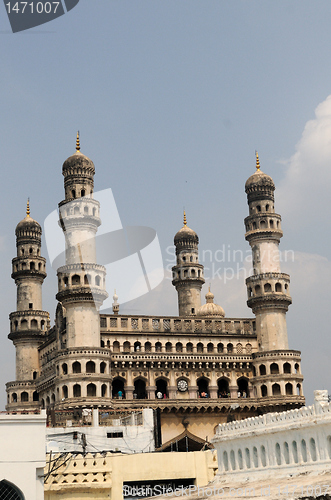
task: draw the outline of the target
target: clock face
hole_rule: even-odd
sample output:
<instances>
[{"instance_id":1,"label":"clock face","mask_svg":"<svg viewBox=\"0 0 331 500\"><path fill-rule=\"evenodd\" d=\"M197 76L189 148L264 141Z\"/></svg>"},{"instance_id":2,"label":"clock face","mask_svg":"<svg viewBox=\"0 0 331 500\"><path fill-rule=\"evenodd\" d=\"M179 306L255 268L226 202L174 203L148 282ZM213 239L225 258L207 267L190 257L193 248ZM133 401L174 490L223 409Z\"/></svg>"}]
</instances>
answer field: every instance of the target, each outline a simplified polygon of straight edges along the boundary
<instances>
[{"instance_id":1,"label":"clock face","mask_svg":"<svg viewBox=\"0 0 331 500\"><path fill-rule=\"evenodd\" d=\"M179 379L177 383L177 387L180 392L186 392L188 388L188 384L186 380L184 379Z\"/></svg>"}]
</instances>

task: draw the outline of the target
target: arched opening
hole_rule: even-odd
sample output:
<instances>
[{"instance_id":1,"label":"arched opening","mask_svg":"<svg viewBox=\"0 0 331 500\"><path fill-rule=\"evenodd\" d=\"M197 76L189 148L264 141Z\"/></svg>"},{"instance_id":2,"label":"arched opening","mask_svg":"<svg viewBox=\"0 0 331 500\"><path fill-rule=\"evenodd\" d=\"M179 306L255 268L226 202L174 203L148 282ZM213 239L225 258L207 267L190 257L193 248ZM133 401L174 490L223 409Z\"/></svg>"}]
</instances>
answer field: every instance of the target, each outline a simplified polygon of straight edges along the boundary
<instances>
[{"instance_id":1,"label":"arched opening","mask_svg":"<svg viewBox=\"0 0 331 500\"><path fill-rule=\"evenodd\" d=\"M30 270L35 270L35 263L34 262L30 262Z\"/></svg>"},{"instance_id":2,"label":"arched opening","mask_svg":"<svg viewBox=\"0 0 331 500\"><path fill-rule=\"evenodd\" d=\"M262 378L263 375L266 375L267 371L265 365L260 365L259 367L259 371Z\"/></svg>"},{"instance_id":3,"label":"arched opening","mask_svg":"<svg viewBox=\"0 0 331 500\"><path fill-rule=\"evenodd\" d=\"M262 206L258 205L256 207L257 212L261 212L261 207Z\"/></svg>"},{"instance_id":4,"label":"arched opening","mask_svg":"<svg viewBox=\"0 0 331 500\"><path fill-rule=\"evenodd\" d=\"M81 397L81 386L79 384L75 384L73 387L73 396L76 397Z\"/></svg>"},{"instance_id":5,"label":"arched opening","mask_svg":"<svg viewBox=\"0 0 331 500\"><path fill-rule=\"evenodd\" d=\"M266 459L266 451L264 445L261 445L261 449L260 447L261 453L261 462L263 467L266 467L267 464Z\"/></svg>"},{"instance_id":6,"label":"arched opening","mask_svg":"<svg viewBox=\"0 0 331 500\"><path fill-rule=\"evenodd\" d=\"M193 344L190 342L186 344L186 352L188 353L192 353L193 351Z\"/></svg>"},{"instance_id":7,"label":"arched opening","mask_svg":"<svg viewBox=\"0 0 331 500\"><path fill-rule=\"evenodd\" d=\"M177 342L176 345L176 352L182 352L183 350L183 346L181 342Z\"/></svg>"},{"instance_id":8,"label":"arched opening","mask_svg":"<svg viewBox=\"0 0 331 500\"><path fill-rule=\"evenodd\" d=\"M21 322L21 330L27 330L28 328L28 324L27 320L23 319Z\"/></svg>"},{"instance_id":9,"label":"arched opening","mask_svg":"<svg viewBox=\"0 0 331 500\"><path fill-rule=\"evenodd\" d=\"M225 471L228 471L229 469L228 459L228 455L226 451L224 451L223 454L223 463Z\"/></svg>"},{"instance_id":10,"label":"arched opening","mask_svg":"<svg viewBox=\"0 0 331 500\"><path fill-rule=\"evenodd\" d=\"M300 373L299 366L298 362L297 364L296 362L294 369L295 367L295 371L296 375L298 373Z\"/></svg>"},{"instance_id":11,"label":"arched opening","mask_svg":"<svg viewBox=\"0 0 331 500\"><path fill-rule=\"evenodd\" d=\"M150 342L145 342L144 348L145 352L151 352L152 348L152 346Z\"/></svg>"},{"instance_id":12,"label":"arched opening","mask_svg":"<svg viewBox=\"0 0 331 500\"><path fill-rule=\"evenodd\" d=\"M291 367L290 363L286 362L285 364L284 362L283 369L284 373L289 374L291 373Z\"/></svg>"},{"instance_id":13,"label":"arched opening","mask_svg":"<svg viewBox=\"0 0 331 500\"><path fill-rule=\"evenodd\" d=\"M230 461L232 470L235 470L236 468L236 464L234 450L231 450L230 453Z\"/></svg>"},{"instance_id":14,"label":"arched opening","mask_svg":"<svg viewBox=\"0 0 331 500\"><path fill-rule=\"evenodd\" d=\"M233 353L233 345L234 344L231 343L227 344L227 353Z\"/></svg>"},{"instance_id":15,"label":"arched opening","mask_svg":"<svg viewBox=\"0 0 331 500\"><path fill-rule=\"evenodd\" d=\"M80 210L78 206L75 206L74 209L74 215L78 215L80 212Z\"/></svg>"},{"instance_id":16,"label":"arched opening","mask_svg":"<svg viewBox=\"0 0 331 500\"><path fill-rule=\"evenodd\" d=\"M141 350L141 343L137 341L137 342L134 343L134 352L140 352Z\"/></svg>"},{"instance_id":17,"label":"arched opening","mask_svg":"<svg viewBox=\"0 0 331 500\"><path fill-rule=\"evenodd\" d=\"M34 330L38 329L38 324L37 320L33 319L31 321L31 329Z\"/></svg>"},{"instance_id":18,"label":"arched opening","mask_svg":"<svg viewBox=\"0 0 331 500\"><path fill-rule=\"evenodd\" d=\"M287 442L284 442L284 455L285 463L287 464L291 463L290 462L289 447Z\"/></svg>"},{"instance_id":19,"label":"arched opening","mask_svg":"<svg viewBox=\"0 0 331 500\"><path fill-rule=\"evenodd\" d=\"M25 391L21 393L21 402L27 402L29 401L29 397L27 391L26 393Z\"/></svg>"},{"instance_id":20,"label":"arched opening","mask_svg":"<svg viewBox=\"0 0 331 500\"><path fill-rule=\"evenodd\" d=\"M249 397L248 380L248 379L242 377L237 380L238 392L238 397L240 397L244 398Z\"/></svg>"},{"instance_id":21,"label":"arched opening","mask_svg":"<svg viewBox=\"0 0 331 500\"><path fill-rule=\"evenodd\" d=\"M19 321L15 320L14 325L14 330L17 331L18 329L18 322Z\"/></svg>"},{"instance_id":22,"label":"arched opening","mask_svg":"<svg viewBox=\"0 0 331 500\"><path fill-rule=\"evenodd\" d=\"M113 344L113 352L115 353L119 353L120 351L120 343L118 341L114 341ZM125 344L126 344L128 343L124 343L123 347L124 351L128 351L127 352L131 349L129 348L128 350L124 349Z\"/></svg>"},{"instance_id":23,"label":"arched opening","mask_svg":"<svg viewBox=\"0 0 331 500\"><path fill-rule=\"evenodd\" d=\"M96 208L93 208L93 212L92 210L93 216L96 216Z\"/></svg>"},{"instance_id":24,"label":"arched opening","mask_svg":"<svg viewBox=\"0 0 331 500\"><path fill-rule=\"evenodd\" d=\"M243 347L241 343L237 343L236 348L236 353L239 354L243 354Z\"/></svg>"},{"instance_id":25,"label":"arched opening","mask_svg":"<svg viewBox=\"0 0 331 500\"><path fill-rule=\"evenodd\" d=\"M241 449L239 449L238 452L238 461L239 469L242 470L243 468L243 458Z\"/></svg>"},{"instance_id":26,"label":"arched opening","mask_svg":"<svg viewBox=\"0 0 331 500\"><path fill-rule=\"evenodd\" d=\"M112 397L116 399L121 399L125 398L124 382L123 380L119 378L115 378L112 382Z\"/></svg>"},{"instance_id":27,"label":"arched opening","mask_svg":"<svg viewBox=\"0 0 331 500\"><path fill-rule=\"evenodd\" d=\"M261 287L262 286L258 285L256 287L255 285L254 291L255 289L255 294L257 295L261 293Z\"/></svg>"},{"instance_id":28,"label":"arched opening","mask_svg":"<svg viewBox=\"0 0 331 500\"><path fill-rule=\"evenodd\" d=\"M275 287L275 291L278 292L282 292L282 285L280 283L276 283Z\"/></svg>"},{"instance_id":29,"label":"arched opening","mask_svg":"<svg viewBox=\"0 0 331 500\"><path fill-rule=\"evenodd\" d=\"M80 362L76 361L75 361L72 366L72 372L75 373L81 373L81 366Z\"/></svg>"},{"instance_id":30,"label":"arched opening","mask_svg":"<svg viewBox=\"0 0 331 500\"><path fill-rule=\"evenodd\" d=\"M248 469L251 468L250 451L248 448L245 448L245 458L246 466Z\"/></svg>"},{"instance_id":31,"label":"arched opening","mask_svg":"<svg viewBox=\"0 0 331 500\"><path fill-rule=\"evenodd\" d=\"M264 286L264 292L267 293L271 293L272 290L271 285L270 283L266 283Z\"/></svg>"},{"instance_id":32,"label":"arched opening","mask_svg":"<svg viewBox=\"0 0 331 500\"><path fill-rule=\"evenodd\" d=\"M76 191L74 190L71 191L72 197L72 198L76 198Z\"/></svg>"},{"instance_id":33,"label":"arched opening","mask_svg":"<svg viewBox=\"0 0 331 500\"><path fill-rule=\"evenodd\" d=\"M138 399L147 399L146 384L146 382L141 379L137 379L134 383L134 397Z\"/></svg>"},{"instance_id":34,"label":"arched opening","mask_svg":"<svg viewBox=\"0 0 331 500\"><path fill-rule=\"evenodd\" d=\"M169 342L168 341L165 345L166 352L171 352L172 350L172 344Z\"/></svg>"},{"instance_id":35,"label":"arched opening","mask_svg":"<svg viewBox=\"0 0 331 500\"><path fill-rule=\"evenodd\" d=\"M156 342L155 347L155 352L161 352L162 350L162 346L161 342Z\"/></svg>"},{"instance_id":36,"label":"arched opening","mask_svg":"<svg viewBox=\"0 0 331 500\"><path fill-rule=\"evenodd\" d=\"M328 452L329 457L331 460L331 436L328 436L327 438Z\"/></svg>"},{"instance_id":37,"label":"arched opening","mask_svg":"<svg viewBox=\"0 0 331 500\"><path fill-rule=\"evenodd\" d=\"M95 284L96 286L100 286L101 282L101 278L98 274L95 278Z\"/></svg>"},{"instance_id":38,"label":"arched opening","mask_svg":"<svg viewBox=\"0 0 331 500\"><path fill-rule=\"evenodd\" d=\"M36 371L34 371L33 374L33 380L36 380L37 379L37 375L38 375Z\"/></svg>"},{"instance_id":39,"label":"arched opening","mask_svg":"<svg viewBox=\"0 0 331 500\"><path fill-rule=\"evenodd\" d=\"M65 384L63 387L62 385L62 398L67 399L68 397L68 388Z\"/></svg>"},{"instance_id":40,"label":"arched opening","mask_svg":"<svg viewBox=\"0 0 331 500\"><path fill-rule=\"evenodd\" d=\"M214 344L212 343L208 343L207 346L207 352L209 353L213 353L214 351Z\"/></svg>"},{"instance_id":41,"label":"arched opening","mask_svg":"<svg viewBox=\"0 0 331 500\"><path fill-rule=\"evenodd\" d=\"M281 465L281 451L280 444L278 443L276 443L275 448L276 455L276 459L277 465Z\"/></svg>"},{"instance_id":42,"label":"arched opening","mask_svg":"<svg viewBox=\"0 0 331 500\"><path fill-rule=\"evenodd\" d=\"M297 445L296 441L293 441L292 444L292 449L293 459L295 463L298 463L298 454Z\"/></svg>"},{"instance_id":43,"label":"arched opening","mask_svg":"<svg viewBox=\"0 0 331 500\"><path fill-rule=\"evenodd\" d=\"M0 498L3 500L24 500L24 496L22 492L14 485L3 479L0 483Z\"/></svg>"},{"instance_id":44,"label":"arched opening","mask_svg":"<svg viewBox=\"0 0 331 500\"><path fill-rule=\"evenodd\" d=\"M103 374L105 373L106 369L106 364L105 362L101 362L100 365L100 373Z\"/></svg>"},{"instance_id":45,"label":"arched opening","mask_svg":"<svg viewBox=\"0 0 331 500\"><path fill-rule=\"evenodd\" d=\"M12 395L12 401L13 403L17 403L17 395L18 394L14 393Z\"/></svg>"},{"instance_id":46,"label":"arched opening","mask_svg":"<svg viewBox=\"0 0 331 500\"><path fill-rule=\"evenodd\" d=\"M72 285L80 285L80 276L76 274L77 275L73 275L71 281L72 281Z\"/></svg>"},{"instance_id":47,"label":"arched opening","mask_svg":"<svg viewBox=\"0 0 331 500\"><path fill-rule=\"evenodd\" d=\"M84 197L85 195L85 189L82 189L81 192L81 197Z\"/></svg>"},{"instance_id":48,"label":"arched opening","mask_svg":"<svg viewBox=\"0 0 331 500\"><path fill-rule=\"evenodd\" d=\"M269 204L266 204L265 210L268 211L269 211Z\"/></svg>"},{"instance_id":49,"label":"arched opening","mask_svg":"<svg viewBox=\"0 0 331 500\"><path fill-rule=\"evenodd\" d=\"M86 364L86 373L95 373L95 363L92 361L88 361Z\"/></svg>"},{"instance_id":50,"label":"arched opening","mask_svg":"<svg viewBox=\"0 0 331 500\"><path fill-rule=\"evenodd\" d=\"M85 275L84 276L84 285L89 285L91 282L91 275L87 274Z\"/></svg>"},{"instance_id":51,"label":"arched opening","mask_svg":"<svg viewBox=\"0 0 331 500\"><path fill-rule=\"evenodd\" d=\"M209 385L208 380L204 378L200 378L197 382L198 389L198 393L200 398L208 398L209 396Z\"/></svg>"},{"instance_id":52,"label":"arched opening","mask_svg":"<svg viewBox=\"0 0 331 500\"><path fill-rule=\"evenodd\" d=\"M293 387L291 383L287 383L285 386L285 389L286 395L293 395Z\"/></svg>"},{"instance_id":53,"label":"arched opening","mask_svg":"<svg viewBox=\"0 0 331 500\"><path fill-rule=\"evenodd\" d=\"M307 462L307 448L306 443L304 439L302 439L301 444L301 450L302 458L304 462Z\"/></svg>"},{"instance_id":54,"label":"arched opening","mask_svg":"<svg viewBox=\"0 0 331 500\"><path fill-rule=\"evenodd\" d=\"M253 463L255 468L259 467L258 466L258 452L256 447L254 445L253 450Z\"/></svg>"},{"instance_id":55,"label":"arched opening","mask_svg":"<svg viewBox=\"0 0 331 500\"><path fill-rule=\"evenodd\" d=\"M33 400L34 402L38 402L39 400L39 395L37 391L34 391L33 394Z\"/></svg>"},{"instance_id":56,"label":"arched opening","mask_svg":"<svg viewBox=\"0 0 331 500\"><path fill-rule=\"evenodd\" d=\"M195 271L193 268L191 271L191 277L194 278L195 276Z\"/></svg>"},{"instance_id":57,"label":"arched opening","mask_svg":"<svg viewBox=\"0 0 331 500\"><path fill-rule=\"evenodd\" d=\"M156 382L156 389L155 396L159 399L163 399L168 397L167 382L166 380L162 379L158 379Z\"/></svg>"},{"instance_id":58,"label":"arched opening","mask_svg":"<svg viewBox=\"0 0 331 500\"><path fill-rule=\"evenodd\" d=\"M279 384L273 384L272 387L272 394L273 396L277 396L281 395L281 389Z\"/></svg>"},{"instance_id":59,"label":"arched opening","mask_svg":"<svg viewBox=\"0 0 331 500\"><path fill-rule=\"evenodd\" d=\"M107 386L106 384L102 384L101 389L101 397L106 397L107 395Z\"/></svg>"},{"instance_id":60,"label":"arched opening","mask_svg":"<svg viewBox=\"0 0 331 500\"><path fill-rule=\"evenodd\" d=\"M310 453L312 460L313 461L317 461L317 455L316 444L314 438L311 438L309 443L310 445Z\"/></svg>"},{"instance_id":61,"label":"arched opening","mask_svg":"<svg viewBox=\"0 0 331 500\"><path fill-rule=\"evenodd\" d=\"M296 389L297 395L299 395L300 397L301 393L301 385L299 384L298 383Z\"/></svg>"},{"instance_id":62,"label":"arched opening","mask_svg":"<svg viewBox=\"0 0 331 500\"><path fill-rule=\"evenodd\" d=\"M62 373L63 375L67 375L68 373L68 367L67 363L63 363L62 366Z\"/></svg>"},{"instance_id":63,"label":"arched opening","mask_svg":"<svg viewBox=\"0 0 331 500\"><path fill-rule=\"evenodd\" d=\"M91 383L87 385L87 397L95 397L96 395L96 385L92 383Z\"/></svg>"},{"instance_id":64,"label":"arched opening","mask_svg":"<svg viewBox=\"0 0 331 500\"><path fill-rule=\"evenodd\" d=\"M277 363L272 363L270 366L270 372L272 375L277 374L279 374L279 367Z\"/></svg>"},{"instance_id":65,"label":"arched opening","mask_svg":"<svg viewBox=\"0 0 331 500\"><path fill-rule=\"evenodd\" d=\"M224 351L224 345L222 343L218 343L217 346L217 352L219 353L223 353Z\"/></svg>"},{"instance_id":66,"label":"arched opening","mask_svg":"<svg viewBox=\"0 0 331 500\"><path fill-rule=\"evenodd\" d=\"M269 222L270 228L273 228L274 226L274 221L271 219Z\"/></svg>"},{"instance_id":67,"label":"arched opening","mask_svg":"<svg viewBox=\"0 0 331 500\"><path fill-rule=\"evenodd\" d=\"M54 392L51 397L52 404L55 404L55 400L56 400Z\"/></svg>"},{"instance_id":68,"label":"arched opening","mask_svg":"<svg viewBox=\"0 0 331 500\"><path fill-rule=\"evenodd\" d=\"M43 320L41 320L41 330L44 331L45 329L45 321Z\"/></svg>"},{"instance_id":69,"label":"arched opening","mask_svg":"<svg viewBox=\"0 0 331 500\"><path fill-rule=\"evenodd\" d=\"M200 341L197 345L197 352L199 353L203 353L203 345Z\"/></svg>"},{"instance_id":70,"label":"arched opening","mask_svg":"<svg viewBox=\"0 0 331 500\"><path fill-rule=\"evenodd\" d=\"M89 213L88 208L86 205L84 208L84 214L87 215L88 215L88 211Z\"/></svg>"},{"instance_id":71,"label":"arched opening","mask_svg":"<svg viewBox=\"0 0 331 500\"><path fill-rule=\"evenodd\" d=\"M260 224L260 228L263 229L265 229L267 226L267 222L265 220L261 220Z\"/></svg>"},{"instance_id":72,"label":"arched opening","mask_svg":"<svg viewBox=\"0 0 331 500\"><path fill-rule=\"evenodd\" d=\"M261 388L261 396L263 397L267 397L268 395L268 390L266 385L262 385Z\"/></svg>"},{"instance_id":73,"label":"arched opening","mask_svg":"<svg viewBox=\"0 0 331 500\"><path fill-rule=\"evenodd\" d=\"M224 378L220 378L222 379L218 380L218 397L223 398L228 398L230 397L229 384L228 380Z\"/></svg>"}]
</instances>

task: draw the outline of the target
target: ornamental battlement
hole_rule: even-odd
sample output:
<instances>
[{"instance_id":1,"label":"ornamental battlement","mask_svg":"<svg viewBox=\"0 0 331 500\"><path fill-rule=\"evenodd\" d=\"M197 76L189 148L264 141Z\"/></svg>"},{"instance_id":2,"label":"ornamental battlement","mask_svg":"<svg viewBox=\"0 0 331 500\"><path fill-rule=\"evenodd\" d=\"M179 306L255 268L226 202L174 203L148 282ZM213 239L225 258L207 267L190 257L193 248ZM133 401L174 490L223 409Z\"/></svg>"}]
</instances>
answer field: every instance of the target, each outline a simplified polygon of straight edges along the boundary
<instances>
[{"instance_id":1,"label":"ornamental battlement","mask_svg":"<svg viewBox=\"0 0 331 500\"><path fill-rule=\"evenodd\" d=\"M314 423L326 423L331 424L331 402L328 402L327 395L327 391L315 391L315 401L314 405L279 413L270 413L255 417L248 418L244 420L217 425L214 441L219 441L243 437L251 436L254 432L254 436L265 433L267 428L269 432L277 431L275 432L287 431L294 427L294 428L310 426ZM321 400L316 399L317 394L326 393L326 397Z\"/></svg>"}]
</instances>

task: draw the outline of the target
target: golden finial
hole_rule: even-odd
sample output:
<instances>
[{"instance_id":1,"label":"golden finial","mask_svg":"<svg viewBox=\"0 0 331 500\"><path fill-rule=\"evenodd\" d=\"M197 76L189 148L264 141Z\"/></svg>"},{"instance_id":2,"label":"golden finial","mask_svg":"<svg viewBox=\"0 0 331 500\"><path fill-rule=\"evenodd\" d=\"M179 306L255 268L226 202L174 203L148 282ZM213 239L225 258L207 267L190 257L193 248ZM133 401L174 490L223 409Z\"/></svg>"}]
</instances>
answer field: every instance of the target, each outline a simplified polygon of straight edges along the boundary
<instances>
[{"instance_id":1,"label":"golden finial","mask_svg":"<svg viewBox=\"0 0 331 500\"><path fill-rule=\"evenodd\" d=\"M185 209L184 211L184 226L187 226L187 222Z\"/></svg>"},{"instance_id":2,"label":"golden finial","mask_svg":"<svg viewBox=\"0 0 331 500\"><path fill-rule=\"evenodd\" d=\"M80 151L80 138L79 131L77 132L76 145L76 151Z\"/></svg>"},{"instance_id":3,"label":"golden finial","mask_svg":"<svg viewBox=\"0 0 331 500\"><path fill-rule=\"evenodd\" d=\"M29 199L28 197L27 203L26 216L29 217L30 217L30 210Z\"/></svg>"},{"instance_id":4,"label":"golden finial","mask_svg":"<svg viewBox=\"0 0 331 500\"><path fill-rule=\"evenodd\" d=\"M258 172L260 169L260 165L258 153L259 152L255 151L256 157L256 168Z\"/></svg>"}]
</instances>

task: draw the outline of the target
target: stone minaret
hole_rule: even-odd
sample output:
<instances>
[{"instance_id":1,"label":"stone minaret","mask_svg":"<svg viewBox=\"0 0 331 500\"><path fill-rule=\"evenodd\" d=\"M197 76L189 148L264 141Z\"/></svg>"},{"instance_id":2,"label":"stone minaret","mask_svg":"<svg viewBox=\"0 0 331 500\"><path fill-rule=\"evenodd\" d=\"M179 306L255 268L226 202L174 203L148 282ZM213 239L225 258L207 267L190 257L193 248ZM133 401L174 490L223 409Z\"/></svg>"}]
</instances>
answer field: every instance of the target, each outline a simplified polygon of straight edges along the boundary
<instances>
[{"instance_id":1,"label":"stone minaret","mask_svg":"<svg viewBox=\"0 0 331 500\"><path fill-rule=\"evenodd\" d=\"M175 234L174 242L176 249L176 264L172 269L173 275L173 279L172 283L175 287L178 294L178 300L179 316L191 316L196 314L197 310L201 305L201 288L205 281L203 275L203 265L199 264L198 257L198 249L199 239L196 233L187 226L186 215L184 211L184 226Z\"/></svg>"},{"instance_id":2,"label":"stone minaret","mask_svg":"<svg viewBox=\"0 0 331 500\"><path fill-rule=\"evenodd\" d=\"M98 309L108 295L105 289L105 268L96 263L95 235L98 227L101 223L99 214L100 210L99 202L93 199L94 176L95 170L93 162L80 152L79 135L77 135L76 153L70 157L64 162L62 172L64 177L65 199L59 205L61 226L64 232L66 245L65 253L66 265L58 269L58 292L56 298L62 303L66 310L67 347L100 347L100 323Z\"/></svg>"},{"instance_id":3,"label":"stone minaret","mask_svg":"<svg viewBox=\"0 0 331 500\"><path fill-rule=\"evenodd\" d=\"M253 356L255 360L253 364L256 374L255 385L257 396L288 396L290 401L296 402L294 396L302 396L302 377L300 373L300 351L289 351L286 320L286 313L292 301L289 292L290 276L282 273L280 267L279 245L280 239L283 235L281 228L281 217L274 210L274 194L275 186L272 178L261 171L258 154L256 152L256 171L247 181L245 185L249 208L249 215L245 220L246 232L245 237L252 249L253 263L253 275L246 280L248 295L247 305L251 308L256 317L256 330L258 345L258 353Z\"/></svg>"},{"instance_id":4,"label":"stone minaret","mask_svg":"<svg viewBox=\"0 0 331 500\"><path fill-rule=\"evenodd\" d=\"M40 372L39 363L38 348L44 340L45 334L49 327L49 313L42 310L42 285L46 275L46 259L40 256L42 229L38 222L30 217L30 209L28 200L26 216L16 227L16 236L17 256L12 261L12 276L17 287L17 304L16 311L10 314L10 332L9 337L14 343L16 350L16 382L7 383L8 402L7 409L13 409L19 407L31 408L39 406L38 395L35 391L38 378Z\"/></svg>"}]
</instances>

